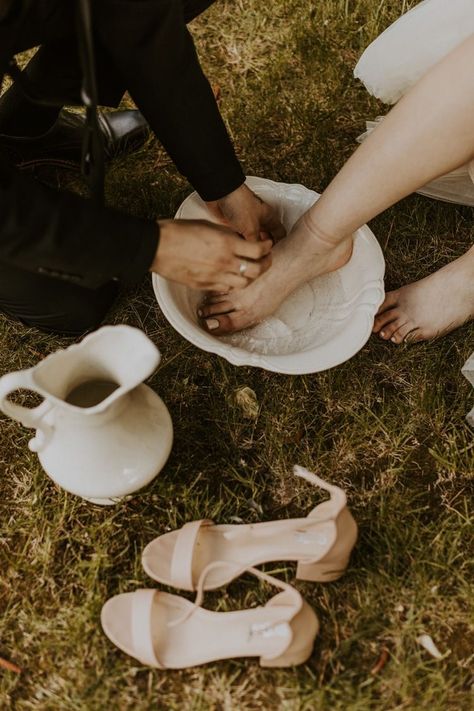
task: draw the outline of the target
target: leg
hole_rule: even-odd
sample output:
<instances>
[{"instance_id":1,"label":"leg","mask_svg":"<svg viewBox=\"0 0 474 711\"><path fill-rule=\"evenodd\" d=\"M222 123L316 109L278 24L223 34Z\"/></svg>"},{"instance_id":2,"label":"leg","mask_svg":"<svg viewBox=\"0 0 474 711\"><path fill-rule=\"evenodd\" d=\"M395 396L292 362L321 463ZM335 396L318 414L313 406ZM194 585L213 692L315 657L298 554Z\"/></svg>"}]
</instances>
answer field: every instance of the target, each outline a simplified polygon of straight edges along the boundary
<instances>
[{"instance_id":1,"label":"leg","mask_svg":"<svg viewBox=\"0 0 474 711\"><path fill-rule=\"evenodd\" d=\"M62 104L76 105L82 103L81 98L82 71L77 49L77 42L74 16L70 5L59 2L51 2L46 7L44 17L39 8L34 8L23 32L23 36L18 39L17 52L42 44L42 45L25 69L25 73L39 95L46 97L61 97ZM0 134L19 136L36 136L46 132L55 122L62 106L52 107L35 104L27 99L20 88L14 84L0 98ZM125 84L100 44L96 41L96 67L99 92L99 103L103 106L117 107L126 89ZM186 23L190 22L216 1L214 0L184 0L183 4Z\"/></svg>"},{"instance_id":2,"label":"leg","mask_svg":"<svg viewBox=\"0 0 474 711\"><path fill-rule=\"evenodd\" d=\"M17 84L13 83L0 99L0 133L12 136L39 136L49 130L54 124L63 105L81 105L82 68L79 55L74 7L74 3L64 3L59 0L51 0L32 5L24 22L21 35L16 41L15 52L20 52L41 44L38 50L23 72L36 94L47 100L54 100L58 106L47 106L30 101ZM96 45L96 67L99 92L99 104L106 106L118 106L125 90L124 84L100 46Z\"/></svg>"},{"instance_id":3,"label":"leg","mask_svg":"<svg viewBox=\"0 0 474 711\"><path fill-rule=\"evenodd\" d=\"M474 109L474 76L471 69L474 58L474 35L432 69L392 110L349 160L324 193L319 202L308 213L314 232L321 232L322 240L335 245L381 212L428 182L467 163L474 155L474 124L472 120Z\"/></svg>"},{"instance_id":4,"label":"leg","mask_svg":"<svg viewBox=\"0 0 474 711\"><path fill-rule=\"evenodd\" d=\"M96 290L89 290L72 284L23 271L9 266L0 265L0 311L29 325L45 331L69 335L79 335L98 327L117 296L118 290L116 283L107 284Z\"/></svg>"},{"instance_id":5,"label":"leg","mask_svg":"<svg viewBox=\"0 0 474 711\"><path fill-rule=\"evenodd\" d=\"M38 136L47 132L55 123L63 105L82 105L81 95L82 71L77 49L77 41L75 35L44 43L28 64L24 72L37 94L45 98L58 99L58 106L46 106L32 102L24 95L22 89L15 83L7 90L0 100L0 133L17 136ZM104 106L118 106L125 90L124 85L107 58L99 47L96 52L96 68L100 103Z\"/></svg>"},{"instance_id":6,"label":"leg","mask_svg":"<svg viewBox=\"0 0 474 711\"><path fill-rule=\"evenodd\" d=\"M81 164L85 117L83 113L73 113L65 111L59 116L62 104L81 104L82 71L75 34L58 40L54 39L44 44L30 62L25 71L36 94L56 101L54 106L46 106L29 101L19 86L13 84L0 101L0 146L16 165L30 167L39 164L55 163L72 166ZM135 109L115 112L101 112L99 118L102 129L106 161L129 153L143 144L150 132L145 120ZM98 47L96 53L96 65L100 104L114 106L119 104L124 92L124 84L106 54Z\"/></svg>"},{"instance_id":7,"label":"leg","mask_svg":"<svg viewBox=\"0 0 474 711\"><path fill-rule=\"evenodd\" d=\"M42 46L28 64L24 71L29 83L34 87L36 93L44 98L64 97L64 103L78 104L81 76L75 45L75 38L72 36L64 40L55 41ZM17 83L13 83L0 100L0 133L15 136L38 136L47 132L56 122L62 106L46 106L30 101Z\"/></svg>"},{"instance_id":8,"label":"leg","mask_svg":"<svg viewBox=\"0 0 474 711\"><path fill-rule=\"evenodd\" d=\"M217 0L184 0L183 5L185 21L188 23L190 22L212 5Z\"/></svg>"},{"instance_id":9,"label":"leg","mask_svg":"<svg viewBox=\"0 0 474 711\"><path fill-rule=\"evenodd\" d=\"M71 3L63 3L55 0L32 4L23 23L21 34L15 41L15 49L16 53L29 49L38 45L42 45L24 71L27 78L35 88L36 92L46 98L63 94L64 85L70 89L72 83L74 87L72 92L75 96L79 96L80 76L77 58L70 69L70 59L74 54L77 43L74 33L74 15ZM20 87L13 83L0 100L0 133L21 136L39 135L47 131L55 122L61 107L46 107L29 101L24 95Z\"/></svg>"},{"instance_id":10,"label":"leg","mask_svg":"<svg viewBox=\"0 0 474 711\"><path fill-rule=\"evenodd\" d=\"M210 305L203 308L203 317L211 317L205 324L215 335L241 329L264 318L275 311L285 297L304 281L337 268L347 261L350 255L351 235L365 223L396 202L428 182L468 162L474 156L474 74L471 70L474 60L474 35L432 69L395 107L348 161L315 205L306 213L288 238L274 248L272 268L244 290L222 297L216 297Z\"/></svg>"}]
</instances>

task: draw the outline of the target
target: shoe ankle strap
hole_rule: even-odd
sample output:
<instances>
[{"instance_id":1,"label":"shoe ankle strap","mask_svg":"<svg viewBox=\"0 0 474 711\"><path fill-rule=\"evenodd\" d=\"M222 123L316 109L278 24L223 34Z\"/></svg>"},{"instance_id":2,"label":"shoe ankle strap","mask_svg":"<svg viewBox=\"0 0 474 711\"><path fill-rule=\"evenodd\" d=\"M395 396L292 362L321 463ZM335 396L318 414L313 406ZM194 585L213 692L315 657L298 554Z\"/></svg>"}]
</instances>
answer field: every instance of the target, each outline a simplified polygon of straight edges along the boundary
<instances>
[{"instance_id":1,"label":"shoe ankle strap","mask_svg":"<svg viewBox=\"0 0 474 711\"><path fill-rule=\"evenodd\" d=\"M303 600L299 592L291 585L264 572L252 567L241 567L234 563L226 561L213 561L204 568L199 578L196 589L196 596L194 602L184 615L168 624L169 627L174 627L186 621L195 611L201 607L205 594L205 582L208 575L211 571L217 568L222 567L232 568L234 571L234 578L245 572L250 573L256 577L280 589L287 594L292 603L289 607L293 608L291 618L300 611L303 604ZM287 619L280 622L287 622Z\"/></svg>"},{"instance_id":2,"label":"shoe ankle strap","mask_svg":"<svg viewBox=\"0 0 474 711\"><path fill-rule=\"evenodd\" d=\"M323 507L328 514L328 518L336 518L343 510L347 505L347 498L345 492L338 486L327 483L315 474L303 467L296 465L293 468L293 473L298 477L304 479L310 483L326 491L330 494L330 500L316 506L308 516L310 517L318 508Z\"/></svg>"}]
</instances>

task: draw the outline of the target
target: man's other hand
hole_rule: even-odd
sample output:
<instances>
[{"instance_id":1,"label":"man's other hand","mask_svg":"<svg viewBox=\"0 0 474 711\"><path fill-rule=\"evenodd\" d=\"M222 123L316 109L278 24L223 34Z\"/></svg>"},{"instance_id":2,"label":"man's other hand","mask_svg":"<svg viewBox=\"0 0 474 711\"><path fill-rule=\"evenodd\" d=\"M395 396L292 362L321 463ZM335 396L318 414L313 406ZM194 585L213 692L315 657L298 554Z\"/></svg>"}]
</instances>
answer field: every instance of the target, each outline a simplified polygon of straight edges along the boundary
<instances>
[{"instance_id":1,"label":"man's other hand","mask_svg":"<svg viewBox=\"0 0 474 711\"><path fill-rule=\"evenodd\" d=\"M209 210L221 223L226 224L240 234L247 240L253 242L271 238L275 243L286 236L286 231L281 222L275 209L263 201L244 184L230 194L216 201L206 203Z\"/></svg>"}]
</instances>

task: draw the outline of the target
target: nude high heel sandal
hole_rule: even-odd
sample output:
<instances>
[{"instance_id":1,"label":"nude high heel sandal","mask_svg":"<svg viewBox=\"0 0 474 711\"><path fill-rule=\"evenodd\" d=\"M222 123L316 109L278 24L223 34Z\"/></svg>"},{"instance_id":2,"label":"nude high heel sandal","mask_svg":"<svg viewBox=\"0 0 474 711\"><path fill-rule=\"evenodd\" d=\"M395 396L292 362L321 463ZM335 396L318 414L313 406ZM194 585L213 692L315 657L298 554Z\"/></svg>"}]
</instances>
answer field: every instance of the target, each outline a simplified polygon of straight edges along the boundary
<instances>
[{"instance_id":1,"label":"nude high heel sandal","mask_svg":"<svg viewBox=\"0 0 474 711\"><path fill-rule=\"evenodd\" d=\"M341 488L326 483L314 474L296 465L293 470L296 475L329 492L330 499L315 507L306 518L291 519L244 525L216 525L210 520L194 521L184 525L181 529L160 536L147 545L143 552L142 563L147 574L155 580L167 585L186 590L194 590L202 572L210 563L217 560L230 562L234 566L214 568L206 578L206 590L214 589L226 584L247 568L274 561L298 561L297 578L304 580L323 582L333 581L340 577L347 566L350 554L357 537L357 526L347 507L346 496Z\"/></svg>"},{"instance_id":2,"label":"nude high heel sandal","mask_svg":"<svg viewBox=\"0 0 474 711\"><path fill-rule=\"evenodd\" d=\"M319 623L315 613L294 587L254 569L248 569L254 575L282 589L264 606L236 612L212 612L201 607L206 576L219 567L229 568L229 563L214 562L203 571L197 586L198 594L194 604L179 596L155 590L139 590L118 595L108 600L102 608L101 621L104 632L117 647L143 664L160 669L182 669L222 659L258 656L262 667L286 667L304 663L311 655L315 637L319 629Z\"/></svg>"}]
</instances>

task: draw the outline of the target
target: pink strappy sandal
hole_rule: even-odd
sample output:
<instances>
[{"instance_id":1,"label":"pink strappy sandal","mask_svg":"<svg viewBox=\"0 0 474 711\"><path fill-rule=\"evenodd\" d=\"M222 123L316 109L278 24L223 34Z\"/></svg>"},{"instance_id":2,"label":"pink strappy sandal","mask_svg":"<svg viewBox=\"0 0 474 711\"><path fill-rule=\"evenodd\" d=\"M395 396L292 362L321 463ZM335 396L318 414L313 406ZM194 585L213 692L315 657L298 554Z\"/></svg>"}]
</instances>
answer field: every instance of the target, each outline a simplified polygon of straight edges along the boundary
<instances>
[{"instance_id":1,"label":"pink strappy sandal","mask_svg":"<svg viewBox=\"0 0 474 711\"><path fill-rule=\"evenodd\" d=\"M117 647L143 664L160 669L182 669L222 659L242 657L260 657L261 667L286 667L304 663L311 654L319 626L316 614L292 586L254 569L247 571L283 590L264 606L236 612L212 612L201 607L206 577L217 568L230 568L228 563L214 562L203 570L197 586L198 594L194 604L179 596L150 589L121 594L109 599L102 608L101 621L104 632Z\"/></svg>"},{"instance_id":2,"label":"pink strappy sandal","mask_svg":"<svg viewBox=\"0 0 474 711\"><path fill-rule=\"evenodd\" d=\"M186 590L194 590L203 571L215 560L224 561L233 564L226 568L220 567L213 569L206 577L206 590L215 589L228 583L246 569L268 562L279 561L298 561L296 578L310 581L327 582L336 580L342 575L348 563L351 551L357 538L357 526L347 506L345 491L326 483L314 474L296 465L293 470L296 475L329 492L330 499L316 506L306 518L290 519L253 524L237 525L216 525L210 520L194 521L184 525L181 529L160 536L147 545L143 552L142 561L144 569L151 578L166 585Z\"/></svg>"}]
</instances>

